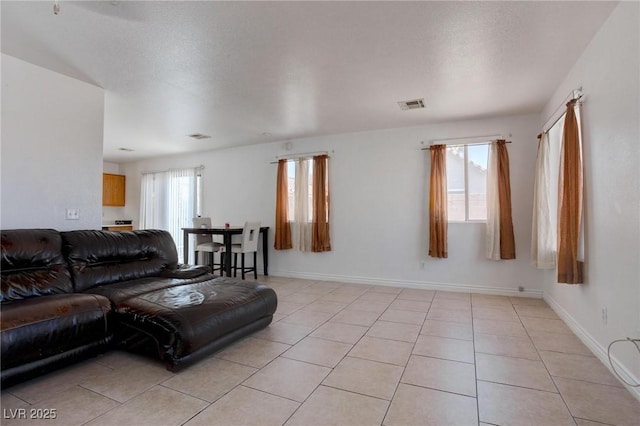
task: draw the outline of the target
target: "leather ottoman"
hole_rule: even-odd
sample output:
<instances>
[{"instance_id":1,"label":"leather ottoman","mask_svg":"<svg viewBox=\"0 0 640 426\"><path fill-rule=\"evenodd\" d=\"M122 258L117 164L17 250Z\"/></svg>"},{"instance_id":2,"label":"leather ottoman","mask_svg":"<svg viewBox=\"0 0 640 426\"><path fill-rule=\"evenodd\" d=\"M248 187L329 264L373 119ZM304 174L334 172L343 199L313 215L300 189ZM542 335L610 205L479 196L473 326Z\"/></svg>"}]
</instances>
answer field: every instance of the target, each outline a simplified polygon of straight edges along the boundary
<instances>
[{"instance_id":1,"label":"leather ottoman","mask_svg":"<svg viewBox=\"0 0 640 426\"><path fill-rule=\"evenodd\" d=\"M265 327L271 322L277 306L277 295L272 289L259 283L242 281L232 278L221 277L200 282L154 290L118 301L113 312L118 318L119 329L116 331L125 348L157 356L165 362L169 370L176 371L220 349L226 345L252 332Z\"/></svg>"}]
</instances>

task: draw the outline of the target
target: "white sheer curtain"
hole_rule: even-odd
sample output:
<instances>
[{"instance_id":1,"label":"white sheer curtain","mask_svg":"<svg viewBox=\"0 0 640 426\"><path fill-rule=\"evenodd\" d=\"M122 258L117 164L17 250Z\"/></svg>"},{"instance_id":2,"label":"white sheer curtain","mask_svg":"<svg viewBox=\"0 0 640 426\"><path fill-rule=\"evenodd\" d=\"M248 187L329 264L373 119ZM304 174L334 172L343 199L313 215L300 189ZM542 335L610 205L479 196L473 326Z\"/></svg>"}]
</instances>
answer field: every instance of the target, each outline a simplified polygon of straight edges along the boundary
<instances>
[{"instance_id":1,"label":"white sheer curtain","mask_svg":"<svg viewBox=\"0 0 640 426\"><path fill-rule=\"evenodd\" d=\"M295 248L301 251L311 251L311 212L309 206L310 201L309 184L309 159L299 159L296 163L295 186L295 205L292 232L293 230L293 243Z\"/></svg>"},{"instance_id":2,"label":"white sheer curtain","mask_svg":"<svg viewBox=\"0 0 640 426\"><path fill-rule=\"evenodd\" d=\"M165 205L166 201L166 193L163 189L166 185L167 177L166 172L156 173L143 174L141 185L140 220L139 229L164 229L163 224L167 222L165 209L160 207Z\"/></svg>"},{"instance_id":3,"label":"white sheer curtain","mask_svg":"<svg viewBox=\"0 0 640 426\"><path fill-rule=\"evenodd\" d=\"M141 180L140 214L139 225L139 229L147 229L151 228L151 224L154 223L154 209L152 208L154 192L154 184L155 174L143 174Z\"/></svg>"},{"instance_id":4,"label":"white sheer curtain","mask_svg":"<svg viewBox=\"0 0 640 426\"><path fill-rule=\"evenodd\" d=\"M540 269L555 269L557 260L557 245L558 213L559 179L561 160L561 151L565 118L564 113L547 132L543 132L538 148L538 153L536 169L532 231L532 251L531 264ZM580 238L578 249L578 260L582 261L584 257L584 220L582 220ZM580 144L582 136L580 131L581 123L580 104L576 103L574 108L578 125Z\"/></svg>"},{"instance_id":5,"label":"white sheer curtain","mask_svg":"<svg viewBox=\"0 0 640 426\"><path fill-rule=\"evenodd\" d=\"M534 200L532 226L531 263L539 269L554 269L556 264L556 229L552 222L552 215L550 198L551 192L551 155L549 143L549 137L547 133L543 132L539 141L536 164L536 172L534 184Z\"/></svg>"},{"instance_id":6,"label":"white sheer curtain","mask_svg":"<svg viewBox=\"0 0 640 426\"><path fill-rule=\"evenodd\" d=\"M485 251L487 259L497 260L501 260L500 247L500 209L498 187L498 150L495 142L491 142L489 146L488 162L486 178L486 192L487 214L486 237L486 246Z\"/></svg>"},{"instance_id":7,"label":"white sheer curtain","mask_svg":"<svg viewBox=\"0 0 640 426\"><path fill-rule=\"evenodd\" d=\"M173 237L181 262L189 261L181 259L183 244L183 235L181 227L190 227L196 212L197 196L196 177L201 169L197 168L188 168L184 169L175 169L162 172L144 174L142 178L141 189L140 229L162 229L168 231Z\"/></svg>"}]
</instances>

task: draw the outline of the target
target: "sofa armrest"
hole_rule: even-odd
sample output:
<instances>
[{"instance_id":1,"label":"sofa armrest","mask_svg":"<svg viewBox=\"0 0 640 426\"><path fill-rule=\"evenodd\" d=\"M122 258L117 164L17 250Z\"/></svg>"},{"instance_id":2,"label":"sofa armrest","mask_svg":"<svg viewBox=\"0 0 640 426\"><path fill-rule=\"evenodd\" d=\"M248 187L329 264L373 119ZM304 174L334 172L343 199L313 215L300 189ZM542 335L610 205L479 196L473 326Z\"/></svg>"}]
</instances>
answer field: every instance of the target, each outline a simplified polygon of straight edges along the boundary
<instances>
[{"instance_id":1,"label":"sofa armrest","mask_svg":"<svg viewBox=\"0 0 640 426\"><path fill-rule=\"evenodd\" d=\"M172 269L166 269L160 272L160 276L167 278L188 279L197 277L208 273L208 266L202 265L196 265L178 264L176 268Z\"/></svg>"}]
</instances>

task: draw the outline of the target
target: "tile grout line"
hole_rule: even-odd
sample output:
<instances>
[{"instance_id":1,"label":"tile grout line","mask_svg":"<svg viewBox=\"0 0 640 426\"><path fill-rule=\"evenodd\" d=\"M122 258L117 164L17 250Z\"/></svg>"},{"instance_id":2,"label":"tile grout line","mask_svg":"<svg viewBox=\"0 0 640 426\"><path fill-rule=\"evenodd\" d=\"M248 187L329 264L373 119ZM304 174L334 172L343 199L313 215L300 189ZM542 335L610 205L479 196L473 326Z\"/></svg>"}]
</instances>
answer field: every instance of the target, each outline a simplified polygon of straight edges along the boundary
<instances>
[{"instance_id":1,"label":"tile grout line","mask_svg":"<svg viewBox=\"0 0 640 426\"><path fill-rule=\"evenodd\" d=\"M515 312L518 318L518 323L521 324L527 336L527 338L531 343L539 359L552 382L557 392L553 392L516 385L482 380L484 382L500 384L500 385L532 390L537 391L551 393L559 395L563 403L575 424L576 423L575 418L564 398L564 397L558 388L553 376L548 369L546 364L540 354L538 348L533 341L526 326L524 324L520 315L515 307L520 305L514 305L510 298L511 307ZM525 359L527 358L513 357L505 355L488 354L491 355L502 356L512 358ZM518 336L510 336L514 338ZM475 340L475 333L474 335L474 342ZM487 334L483 333L478 333L481 334Z\"/></svg>"},{"instance_id":2,"label":"tile grout line","mask_svg":"<svg viewBox=\"0 0 640 426\"><path fill-rule=\"evenodd\" d=\"M575 425L578 425L573 414L559 389L544 360L540 354L537 346L531 337L529 331L522 320L521 316L515 308L512 308L515 310L519 320L526 333L540 360L553 384L553 385L561 399L564 405L571 417Z\"/></svg>"},{"instance_id":3,"label":"tile grout line","mask_svg":"<svg viewBox=\"0 0 640 426\"><path fill-rule=\"evenodd\" d=\"M382 418L381 426L384 424L397 393L399 387L403 377L406 371L406 368L411 357L416 344L421 334L420 333L425 322L426 322L428 314L431 309L433 300L438 291L434 291L434 294L430 301L429 306L425 315L425 319L415 340L412 345L409 355L405 364L402 368L403 370L399 380L395 387L393 394ZM397 297L393 300L398 300Z\"/></svg>"},{"instance_id":4,"label":"tile grout line","mask_svg":"<svg viewBox=\"0 0 640 426\"><path fill-rule=\"evenodd\" d=\"M214 402L210 402L201 398L180 390L171 388L165 384L175 376L175 374L157 383L123 402L120 402L108 396L101 393L85 387L79 383L74 384L76 386L115 402L115 406L96 416L83 422L84 425L114 410L119 408L141 395L157 387L175 391L182 395L187 396L206 403L204 407L180 424L184 424L183 425L191 421L196 417L235 390L241 386L247 389L250 389L290 401L294 402L298 405L284 421L282 424L289 422L292 418L299 410L321 386L328 388L375 399L387 402L386 410L382 416L381 424L383 424L389 414L391 406L396 398L400 384L417 388L430 389L439 392L468 397L472 396L430 387L410 384L402 381L407 369L409 360L413 357L418 357L440 359L448 361L469 364L461 361L424 355L417 355L413 353L417 344L417 340L422 336L433 336L427 334L423 335L422 332L427 321L436 321L453 324L465 324L453 321L433 320L429 320L428 316L434 307L434 303L438 298L439 291L434 291L429 302L429 306L416 337L413 343L384 337L367 336L374 324L380 321L392 323L407 326L420 324L412 324L380 319L385 313L391 309L391 304L398 300L412 300L410 299L397 299L406 288L401 288L400 292L394 293L374 292L375 287L367 286L368 288L354 300L335 313L329 312L318 311L311 309L306 309L321 298L343 288L342 286L332 288L330 292L324 293L317 298L305 303L296 303L296 305L303 305L282 318L283 319L294 313L303 311L308 312L321 312L332 315L316 327L307 327L312 329L293 344L267 339L263 337L257 337L249 336L248 338L278 343L285 345L289 347L277 355L266 364L257 368L253 366L222 358L218 358L214 353L211 357L242 366L249 367L255 370L248 376L220 396ZM315 339L352 345L346 354L342 355L337 363L332 367L286 357L283 354L305 339L308 338L319 329L330 322L337 324L344 324L357 326L359 324L351 324L332 321L337 315L353 306L361 298L372 293L381 294L393 294L393 298L388 304L386 308L378 315L375 311L376 318L371 325L361 327L365 328L363 334L353 343L343 342L323 337L313 337ZM328 369L327 373L302 402L298 401L244 384L252 377L272 364L280 358L304 363L309 365L320 366ZM389 400L383 398L345 389L330 385L324 384L326 380L347 357L373 362L378 362L383 364L402 368L402 372L393 392L393 394ZM476 347L475 318L473 314L474 301L471 293L469 293L469 301L471 308L471 339L474 356L473 360L475 381L477 422L481 423L479 408L479 401L478 386L480 381L488 383L495 383L500 385L559 395L563 402L574 423L581 419L589 420L583 417L577 417L572 414L567 403L556 382L556 379L565 379L562 375L556 376L551 375L547 364L541 356L541 352L547 352L576 355L587 358L593 358L593 355L577 354L554 350L544 350L540 349L533 342L530 331L524 324L523 319L532 318L526 314L521 315L516 308L517 305L509 297L510 306L516 313L518 319L512 322L522 325L527 338L531 343L536 353L544 368L553 383L555 391L531 388L524 386L495 382L490 380L480 380L478 377L477 354L483 352L476 352ZM365 337L367 337L395 342L399 342L412 345L408 358L403 366L382 361L379 361L348 355ZM301 290L312 288L313 283L298 287L295 281L282 283L289 284L296 289L288 294L305 293ZM620 387L591 381L566 377L566 379L584 383L590 383L615 388ZM34 405L14 394L9 390L7 393L30 406ZM95 360L97 364L109 369L114 370L112 366L103 363L102 360ZM494 356L527 360L527 358L513 357L507 355L489 354ZM466 340L450 337L432 335L434 336L462 341ZM407 309L392 308L407 312L421 312ZM296 323L283 322L282 324L302 326ZM368 302L380 303L377 299ZM326 301L328 303L340 303L342 302ZM505 322L502 319L498 320L493 319L496 321ZM552 318L539 317L542 319L550 319ZM556 333L548 332L552 334L563 334L561 333ZM314 296L316 293L307 293ZM276 325L279 321L272 323ZM482 335L487 333L477 333ZM490 308L494 306L486 306ZM599 421L599 423L606 424Z\"/></svg>"},{"instance_id":5,"label":"tile grout line","mask_svg":"<svg viewBox=\"0 0 640 426\"><path fill-rule=\"evenodd\" d=\"M287 418L282 424L286 424L298 411L307 400L313 395L326 379L334 370L335 367L331 367L331 371L323 379L309 394L305 399ZM347 308L351 304L349 304L337 313L331 316L328 320L324 322L313 330L314 331L321 327L323 325L328 322L340 312ZM353 344L349 352L356 346ZM331 294L334 290L333 290L327 294ZM343 357L340 362L345 358ZM363 338L361 337L358 341ZM338 362L336 366L340 363ZM348 356L348 351L347 354Z\"/></svg>"},{"instance_id":6,"label":"tile grout line","mask_svg":"<svg viewBox=\"0 0 640 426\"><path fill-rule=\"evenodd\" d=\"M476 399L474 396L457 392L426 386L411 383L403 382L399 382L405 385L417 388L431 390L440 393L444 393L452 395L460 396L465 398L469 398Z\"/></svg>"},{"instance_id":7,"label":"tile grout line","mask_svg":"<svg viewBox=\"0 0 640 426\"><path fill-rule=\"evenodd\" d=\"M345 355L336 366L346 358L356 345L365 337L366 337L368 332L370 331L373 326L386 311L396 300L399 300L398 297L401 292L400 293L393 295L395 296L387 306L387 307L382 313L378 314L377 318L375 319L371 325L367 327L367 330L358 340L352 347L350 351L345 354ZM388 402L384 415L382 417L381 422L381 426L383 424L394 397L398 386L396 383L396 390L395 388L391 398ZM402 375L403 375L406 367L406 363L403 369ZM353 358L361 359L367 360L366 359L354 357ZM400 382L402 376L401 374L398 384ZM326 378L319 385L320 387ZM352 305L351 304L346 307L345 309ZM374 361L372 360L368 360L366 361ZM373 336L367 336L370 337L370 338ZM333 373L333 368L332 371Z\"/></svg>"},{"instance_id":8,"label":"tile grout line","mask_svg":"<svg viewBox=\"0 0 640 426\"><path fill-rule=\"evenodd\" d=\"M473 298L471 294L470 298L471 312L472 346L473 348L474 366L475 383L476 395L476 404L477 420L479 425L481 421L479 406L481 406L479 402L480 398L478 386L479 379L478 381L477 362L476 349L475 342L476 338L475 333L474 317L473 310Z\"/></svg>"},{"instance_id":9,"label":"tile grout line","mask_svg":"<svg viewBox=\"0 0 640 426\"><path fill-rule=\"evenodd\" d=\"M319 387L323 385L324 380L335 370L335 366L330 368L332 370L323 379L309 394L305 399L287 418L282 424L286 424L298 411L309 398L316 392ZM325 321L313 329L310 333L312 333L322 326L327 323L339 313L343 311L348 308L351 304L355 302L355 300L350 303L345 307L330 317ZM351 348L340 360L336 365L337 366L344 358L348 356L348 354L355 346L366 334L366 331L361 338L357 342L353 344ZM358 298L365 294L368 290L361 294ZM337 289L335 289L326 294L330 294ZM282 357L289 359L293 359L285 356ZM368 326L367 331L369 330L371 326ZM301 362L307 362L305 361L295 360ZM311 363L307 363L313 365L318 365ZM379 318L382 314L378 315L378 319ZM303 337L298 343L304 339ZM310 336L308 334L305 338ZM278 357L282 356L281 353ZM340 303L339 301L335 303ZM324 367L329 368L325 366L321 366ZM292 345L291 347L296 346ZM304 307L299 309L305 308ZM309 305L304 305L307 306ZM348 392L350 391L345 391ZM389 403L390 405L390 400Z\"/></svg>"},{"instance_id":10,"label":"tile grout line","mask_svg":"<svg viewBox=\"0 0 640 426\"><path fill-rule=\"evenodd\" d=\"M91 418L86 421L82 423L83 425L88 423L124 405L125 404L124 402L120 402L106 395L104 395L98 392L91 389L85 387L80 384L76 384L79 388L84 389L90 392L113 401L119 405L117 405L96 416ZM127 402L132 399L132 398L128 400L127 401ZM143 392L150 390L148 389Z\"/></svg>"},{"instance_id":11,"label":"tile grout line","mask_svg":"<svg viewBox=\"0 0 640 426\"><path fill-rule=\"evenodd\" d=\"M225 393L209 405L188 420L183 425L192 419L206 409L240 386L242 386L248 379L252 377L264 368L271 364L283 354L305 338L311 333L323 325L336 315L334 314L327 320L320 325L316 327L301 339L295 344L289 346L286 350L279 354L277 356L264 366L256 369L253 373L241 382ZM303 402L299 402L294 400L257 389L253 388L249 386L244 386L250 389L253 389L257 391L266 393L277 397L287 399L300 404L285 420L282 424L284 425L299 409L320 385L318 385L309 395ZM306 306L314 302L309 302L311 303L306 304L291 313L298 312ZM247 366L247 365L234 361L226 360L224 361L233 362L240 365ZM249 366L247 367L257 368L253 366ZM264 339L260 339L263 340L268 341L270 340ZM304 361L294 360L295 361L303 362ZM292 358L282 357L288 359ZM309 363L309 364L316 365L316 364ZM281 343L280 341L275 343ZM222 357L217 359L223 359ZM330 370L333 371L333 368Z\"/></svg>"}]
</instances>

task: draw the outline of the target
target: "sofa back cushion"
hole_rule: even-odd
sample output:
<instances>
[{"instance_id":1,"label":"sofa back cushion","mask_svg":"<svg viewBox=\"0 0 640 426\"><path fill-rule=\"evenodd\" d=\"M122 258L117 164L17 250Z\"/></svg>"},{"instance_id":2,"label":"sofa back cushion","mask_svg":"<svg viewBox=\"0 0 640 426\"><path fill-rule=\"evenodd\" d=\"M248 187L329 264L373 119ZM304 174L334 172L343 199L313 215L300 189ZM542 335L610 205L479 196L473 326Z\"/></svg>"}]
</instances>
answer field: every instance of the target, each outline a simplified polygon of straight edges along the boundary
<instances>
[{"instance_id":1,"label":"sofa back cushion","mask_svg":"<svg viewBox=\"0 0 640 426\"><path fill-rule=\"evenodd\" d=\"M176 248L172 238L168 232L160 230L146 230L122 232L87 230L62 232L63 250L69 264L76 291L83 291L93 287L123 281L156 276L166 269L172 269L176 267L178 262Z\"/></svg>"},{"instance_id":2,"label":"sofa back cushion","mask_svg":"<svg viewBox=\"0 0 640 426\"><path fill-rule=\"evenodd\" d=\"M59 232L52 229L17 229L1 231L1 281L0 302L5 303L15 300L52 294L69 293L73 291L69 269L62 253L62 240Z\"/></svg>"}]
</instances>

